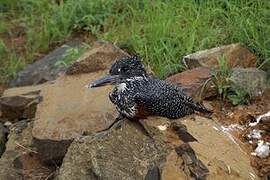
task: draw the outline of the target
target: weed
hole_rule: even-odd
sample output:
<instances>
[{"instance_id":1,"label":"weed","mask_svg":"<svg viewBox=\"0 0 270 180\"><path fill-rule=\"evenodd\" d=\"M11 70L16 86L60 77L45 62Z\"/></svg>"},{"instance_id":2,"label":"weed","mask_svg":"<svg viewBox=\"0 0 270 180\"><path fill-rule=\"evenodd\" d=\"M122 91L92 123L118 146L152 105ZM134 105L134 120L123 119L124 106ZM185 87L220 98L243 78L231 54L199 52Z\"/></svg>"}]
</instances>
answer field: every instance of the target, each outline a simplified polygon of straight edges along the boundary
<instances>
[{"instance_id":1,"label":"weed","mask_svg":"<svg viewBox=\"0 0 270 180\"><path fill-rule=\"evenodd\" d=\"M221 56L218 60L218 69L214 70L212 78L218 93L220 100L224 101L228 94L231 87L231 76L232 72L230 68L227 64L224 56Z\"/></svg>"},{"instance_id":2,"label":"weed","mask_svg":"<svg viewBox=\"0 0 270 180\"><path fill-rule=\"evenodd\" d=\"M247 104L248 104L250 100L250 98L251 98L249 94L246 90L239 88L236 89L234 88L232 93L228 95L228 98L233 105L237 105L242 104L240 105Z\"/></svg>"},{"instance_id":3,"label":"weed","mask_svg":"<svg viewBox=\"0 0 270 180\"><path fill-rule=\"evenodd\" d=\"M232 70L228 65L224 56L221 56L218 60L218 68L213 71L212 76L212 81L214 84L217 90L219 97L219 98L223 103L227 97L233 105L244 104L248 104L251 97L249 93L244 89L240 88L234 84L234 83L231 76L232 76Z\"/></svg>"}]
</instances>

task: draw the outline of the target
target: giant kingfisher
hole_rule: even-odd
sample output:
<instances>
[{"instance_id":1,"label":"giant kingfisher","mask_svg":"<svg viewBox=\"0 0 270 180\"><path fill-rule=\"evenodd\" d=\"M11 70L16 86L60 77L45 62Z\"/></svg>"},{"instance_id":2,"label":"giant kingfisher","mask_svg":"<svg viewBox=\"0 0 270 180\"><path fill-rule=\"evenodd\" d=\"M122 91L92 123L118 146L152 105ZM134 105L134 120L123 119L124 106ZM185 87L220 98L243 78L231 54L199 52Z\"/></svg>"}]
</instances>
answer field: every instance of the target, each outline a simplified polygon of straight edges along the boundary
<instances>
[{"instance_id":1,"label":"giant kingfisher","mask_svg":"<svg viewBox=\"0 0 270 180\"><path fill-rule=\"evenodd\" d=\"M184 93L184 91L179 87L162 80L151 77L147 73L143 65L139 56L136 55L131 57L120 59L118 60L112 65L108 75L89 84L87 87L94 88L109 84L115 85L114 89L109 95L110 101L117 106L115 107L119 113L119 116L115 122L108 128L103 131L111 131L113 128L118 127L125 118L134 120L145 119L149 116L161 116L170 119L177 119L193 113L196 111L203 112L211 112L200 104L194 102L192 98Z\"/></svg>"}]
</instances>

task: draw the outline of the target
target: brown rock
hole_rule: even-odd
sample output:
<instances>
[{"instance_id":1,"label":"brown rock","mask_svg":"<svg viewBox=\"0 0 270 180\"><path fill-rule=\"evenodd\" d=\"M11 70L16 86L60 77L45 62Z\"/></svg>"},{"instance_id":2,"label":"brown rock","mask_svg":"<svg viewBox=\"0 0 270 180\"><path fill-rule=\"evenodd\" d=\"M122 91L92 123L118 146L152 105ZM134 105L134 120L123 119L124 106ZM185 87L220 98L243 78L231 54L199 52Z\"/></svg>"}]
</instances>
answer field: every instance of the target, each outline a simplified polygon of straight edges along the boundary
<instances>
[{"instance_id":1,"label":"brown rock","mask_svg":"<svg viewBox=\"0 0 270 180\"><path fill-rule=\"evenodd\" d=\"M46 165L41 162L39 155L32 146L32 137L31 133L32 129L32 122L28 123L25 121L21 121L12 125L9 132L8 141L6 145L6 149L0 160L0 179L14 180L21 179L34 179L32 180L45 179L53 175L53 171L55 170L55 167Z\"/></svg>"},{"instance_id":2,"label":"brown rock","mask_svg":"<svg viewBox=\"0 0 270 180\"><path fill-rule=\"evenodd\" d=\"M74 74L78 74L95 72L100 70L104 70L108 69L115 60L121 58L127 57L130 56L119 48L110 43L106 42L102 42L100 41L95 43L94 42L93 48L92 48L86 52L75 62L67 69L66 74L70 75Z\"/></svg>"},{"instance_id":3,"label":"brown rock","mask_svg":"<svg viewBox=\"0 0 270 180\"><path fill-rule=\"evenodd\" d=\"M205 67L212 68L217 67L218 63L218 59L222 56L224 56L227 62L230 67L256 67L256 56L247 49L241 45L242 44L237 43L210 49L201 51L185 56L182 61L186 66L190 69L197 67Z\"/></svg>"},{"instance_id":4,"label":"brown rock","mask_svg":"<svg viewBox=\"0 0 270 180\"><path fill-rule=\"evenodd\" d=\"M198 67L193 69L182 72L169 77L166 80L174 84L178 85L189 95L193 97L196 101L200 101L206 98L216 96L217 93L213 84L211 80L211 74L210 69L202 67Z\"/></svg>"},{"instance_id":5,"label":"brown rock","mask_svg":"<svg viewBox=\"0 0 270 180\"><path fill-rule=\"evenodd\" d=\"M134 123L126 120L120 128L114 131L101 139L86 138L83 143L75 141L72 143L63 161L57 180L62 180L67 179L72 180L79 179L83 180L92 179L108 179L112 180L127 179L133 180L138 179L144 179L147 174L152 177L156 177L156 175L149 175L149 169L151 170L155 167L161 165L165 160L167 152L167 148L162 144L155 142L143 133L139 126ZM158 172L158 170L154 172Z\"/></svg>"},{"instance_id":6,"label":"brown rock","mask_svg":"<svg viewBox=\"0 0 270 180\"><path fill-rule=\"evenodd\" d=\"M188 176L186 175L181 167L183 162L176 153L177 152L173 151L167 156L167 158L162 171L162 176L161 176L163 180L181 180L188 179Z\"/></svg>"},{"instance_id":7,"label":"brown rock","mask_svg":"<svg viewBox=\"0 0 270 180\"><path fill-rule=\"evenodd\" d=\"M11 96L6 93L4 93L3 97L0 98L0 105L2 113L1 115L1 119L7 120L12 122L16 122L20 119L26 119L33 118L35 114L37 104L41 101L41 97L39 95L39 91L32 91L25 93L20 94L23 91L18 90L16 91L15 89L16 93ZM13 88L16 89L18 88Z\"/></svg>"},{"instance_id":8,"label":"brown rock","mask_svg":"<svg viewBox=\"0 0 270 180\"><path fill-rule=\"evenodd\" d=\"M35 139L34 144L42 155L43 160L48 161L53 159L59 162L66 152L69 145L73 139L80 136L85 133L90 134L107 128L114 120L117 116L117 112L108 97L111 87L109 86L103 87L96 89L90 89L85 87L88 83L104 75L107 72L98 72L96 73L85 74L73 76L63 76L57 79L54 84L51 84L43 87L40 94L43 98L42 102L38 105L33 130L33 135Z\"/></svg>"}]
</instances>

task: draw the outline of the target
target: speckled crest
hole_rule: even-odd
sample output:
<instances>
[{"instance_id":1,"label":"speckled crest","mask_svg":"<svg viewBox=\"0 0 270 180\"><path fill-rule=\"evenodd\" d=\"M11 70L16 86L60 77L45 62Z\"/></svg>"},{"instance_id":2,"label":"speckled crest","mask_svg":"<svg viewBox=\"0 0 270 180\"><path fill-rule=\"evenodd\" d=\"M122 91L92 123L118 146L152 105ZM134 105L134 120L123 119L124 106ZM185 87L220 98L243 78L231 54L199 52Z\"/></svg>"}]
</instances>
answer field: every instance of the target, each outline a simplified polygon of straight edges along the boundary
<instances>
[{"instance_id":1,"label":"speckled crest","mask_svg":"<svg viewBox=\"0 0 270 180\"><path fill-rule=\"evenodd\" d=\"M135 56L130 57L118 60L113 64L109 72L112 75L117 75L121 74L122 76L126 76L130 77L136 75L146 75L146 72L139 56L135 55Z\"/></svg>"}]
</instances>

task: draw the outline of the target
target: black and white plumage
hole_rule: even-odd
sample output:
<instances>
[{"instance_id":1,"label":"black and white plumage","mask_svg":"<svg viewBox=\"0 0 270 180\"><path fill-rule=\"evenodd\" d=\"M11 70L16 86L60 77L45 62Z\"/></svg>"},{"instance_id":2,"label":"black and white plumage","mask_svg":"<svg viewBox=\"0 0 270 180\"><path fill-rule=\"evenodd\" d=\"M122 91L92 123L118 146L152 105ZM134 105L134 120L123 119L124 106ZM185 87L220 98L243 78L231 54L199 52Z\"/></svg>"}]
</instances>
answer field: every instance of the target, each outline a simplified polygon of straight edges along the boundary
<instances>
[{"instance_id":1,"label":"black and white plumage","mask_svg":"<svg viewBox=\"0 0 270 180\"><path fill-rule=\"evenodd\" d=\"M194 102L191 97L187 96L180 88L165 81L153 78L148 76L138 56L134 56L130 58L121 59L115 62L112 66L110 70L110 76L101 79L94 82L89 86L93 87L97 87L105 84L110 83L115 85L115 87L109 96L112 103L116 105L118 112L125 117L133 119L138 119L147 118L147 116L154 115L165 117L171 119L175 119L180 118L193 113L196 111L205 112L209 112L206 108L199 104Z\"/></svg>"}]
</instances>

